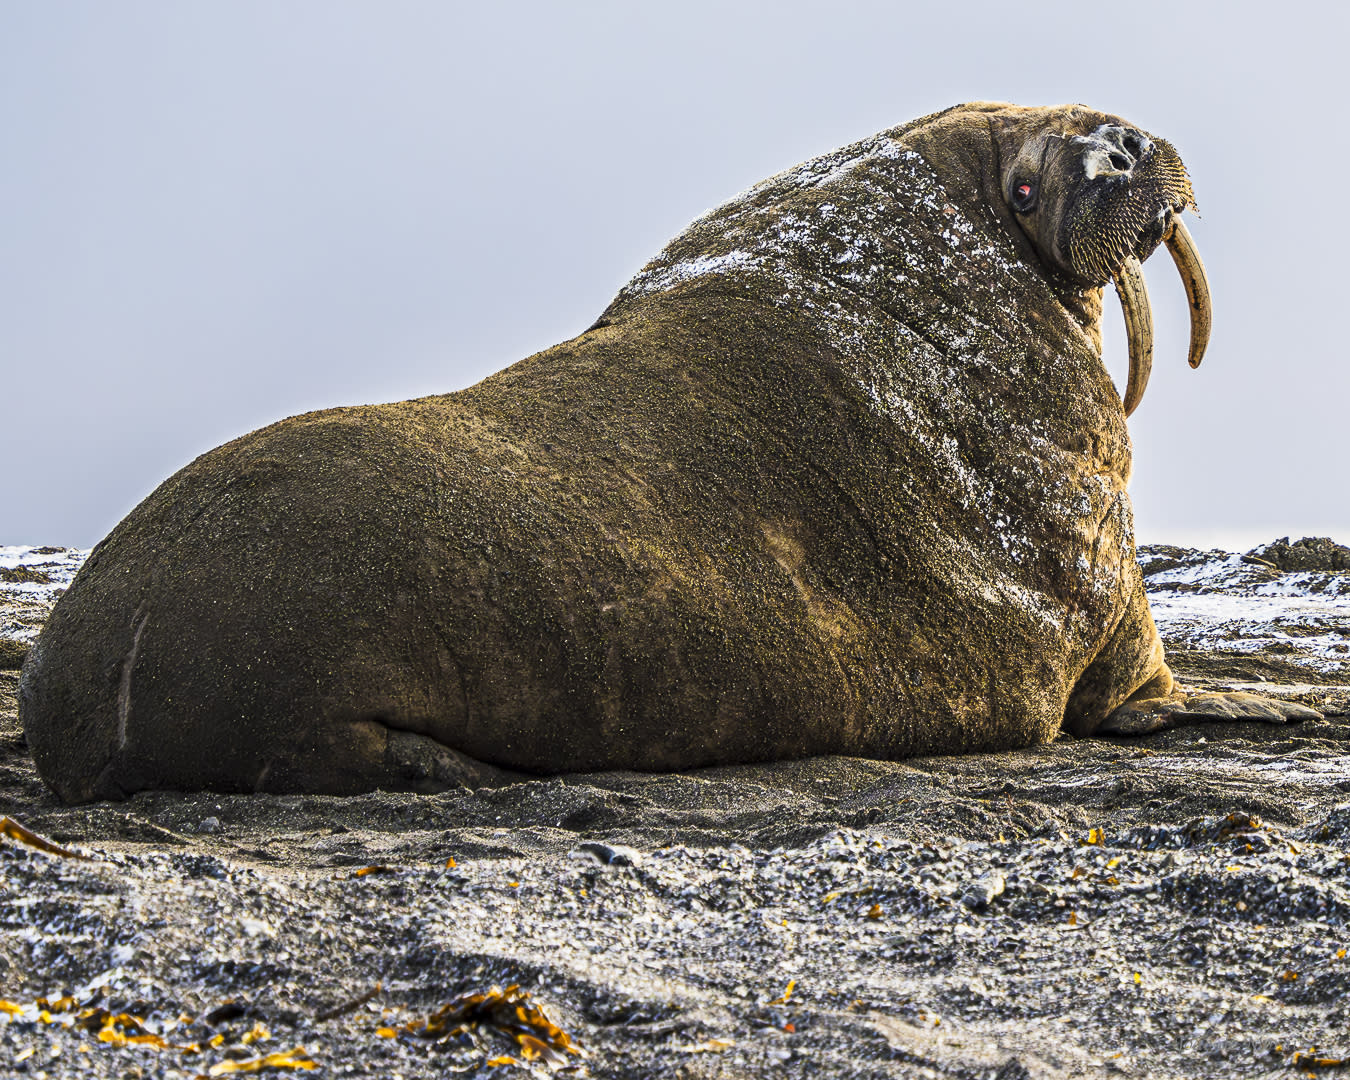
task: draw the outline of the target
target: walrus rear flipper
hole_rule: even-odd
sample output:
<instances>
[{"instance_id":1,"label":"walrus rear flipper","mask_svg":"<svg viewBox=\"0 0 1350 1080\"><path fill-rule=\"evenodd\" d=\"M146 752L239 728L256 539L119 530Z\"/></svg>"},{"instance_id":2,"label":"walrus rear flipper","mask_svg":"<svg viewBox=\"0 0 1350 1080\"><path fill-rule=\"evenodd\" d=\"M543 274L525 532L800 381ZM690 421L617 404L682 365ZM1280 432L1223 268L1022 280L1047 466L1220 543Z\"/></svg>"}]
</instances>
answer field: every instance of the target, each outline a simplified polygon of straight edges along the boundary
<instances>
[{"instance_id":1,"label":"walrus rear flipper","mask_svg":"<svg viewBox=\"0 0 1350 1080\"><path fill-rule=\"evenodd\" d=\"M412 790L425 793L461 788L496 787L528 778L527 774L519 773L487 764L446 746L427 736L412 732L389 729L384 760L388 773L374 787L385 790Z\"/></svg>"},{"instance_id":2,"label":"walrus rear flipper","mask_svg":"<svg viewBox=\"0 0 1350 1080\"><path fill-rule=\"evenodd\" d=\"M329 722L315 726L315 735L328 735L308 752L288 754L269 761L256 779L256 791L284 793L299 791L339 795L355 794L373 790L406 791L429 794L456 789L501 786L526 777L480 762L423 734L391 727L377 718L340 724Z\"/></svg>"}]
</instances>

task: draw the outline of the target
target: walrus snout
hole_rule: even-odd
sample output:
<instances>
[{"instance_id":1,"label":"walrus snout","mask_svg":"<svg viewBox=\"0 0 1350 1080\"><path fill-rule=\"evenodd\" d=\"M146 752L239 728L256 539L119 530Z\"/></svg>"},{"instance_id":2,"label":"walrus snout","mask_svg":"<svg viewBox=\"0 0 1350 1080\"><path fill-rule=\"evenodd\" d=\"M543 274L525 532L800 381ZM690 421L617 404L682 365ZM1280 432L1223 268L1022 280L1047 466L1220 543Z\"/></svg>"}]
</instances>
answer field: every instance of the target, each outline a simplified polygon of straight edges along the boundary
<instances>
[{"instance_id":1,"label":"walrus snout","mask_svg":"<svg viewBox=\"0 0 1350 1080\"><path fill-rule=\"evenodd\" d=\"M1170 216L1194 207L1194 195L1184 165L1174 148L1166 142L1118 125L1102 125L1090 134L1069 140L1069 150L1057 165L1063 194L1059 221L1050 223L1054 231L1054 251L1071 275L1094 286L1113 279L1130 257L1145 262L1163 240Z\"/></svg>"},{"instance_id":2,"label":"walrus snout","mask_svg":"<svg viewBox=\"0 0 1350 1080\"><path fill-rule=\"evenodd\" d=\"M1076 137L1070 141L1080 151L1086 179L1093 180L1099 177L1129 176L1140 161L1153 151L1154 143L1147 134L1135 128L1105 123L1090 135Z\"/></svg>"}]
</instances>

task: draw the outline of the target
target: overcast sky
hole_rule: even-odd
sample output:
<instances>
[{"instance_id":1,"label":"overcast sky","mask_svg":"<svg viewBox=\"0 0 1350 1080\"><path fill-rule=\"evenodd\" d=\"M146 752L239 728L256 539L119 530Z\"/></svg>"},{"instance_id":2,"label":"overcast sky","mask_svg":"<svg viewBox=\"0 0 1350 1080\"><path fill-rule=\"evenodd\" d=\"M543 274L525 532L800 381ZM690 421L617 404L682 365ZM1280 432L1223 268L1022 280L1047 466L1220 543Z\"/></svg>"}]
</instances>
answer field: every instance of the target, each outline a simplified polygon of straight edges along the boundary
<instances>
[{"instance_id":1,"label":"overcast sky","mask_svg":"<svg viewBox=\"0 0 1350 1080\"><path fill-rule=\"evenodd\" d=\"M1350 543L1343 263L1350 239L1341 189L1350 173L1343 103L1347 17L1343 5L1127 3L734 3L454 3L447 0L0 2L0 543L91 545L166 476L214 445L286 415L333 405L393 400L456 389L584 329L632 274L695 216L761 179L810 156L947 105L982 98L1041 104L1076 101L1119 114L1176 144L1191 171L1203 217L1190 226L1209 269L1215 300L1215 334L1201 370L1186 367L1185 296L1165 254L1147 264L1159 335L1152 385L1131 423L1136 453L1132 491L1141 541L1247 544L1281 535L1328 534ZM1127 365L1115 298L1109 298L1107 363L1119 381Z\"/></svg>"}]
</instances>

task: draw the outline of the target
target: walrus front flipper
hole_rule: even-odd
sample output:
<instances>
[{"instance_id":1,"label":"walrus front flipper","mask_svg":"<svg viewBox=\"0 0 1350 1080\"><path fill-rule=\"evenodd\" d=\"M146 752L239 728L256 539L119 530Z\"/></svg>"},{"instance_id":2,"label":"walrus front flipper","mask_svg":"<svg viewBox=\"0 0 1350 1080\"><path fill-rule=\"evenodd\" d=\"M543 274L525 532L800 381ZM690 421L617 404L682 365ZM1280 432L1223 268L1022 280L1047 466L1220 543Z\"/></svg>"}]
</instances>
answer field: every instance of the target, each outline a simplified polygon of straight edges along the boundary
<instances>
[{"instance_id":1,"label":"walrus front flipper","mask_svg":"<svg viewBox=\"0 0 1350 1080\"><path fill-rule=\"evenodd\" d=\"M1251 721L1279 724L1324 718L1322 713L1300 704L1243 692L1210 692L1192 695L1172 694L1165 697L1144 697L1127 701L1115 710L1097 730L1097 734L1116 734L1139 735L1194 722Z\"/></svg>"},{"instance_id":2,"label":"walrus front flipper","mask_svg":"<svg viewBox=\"0 0 1350 1080\"><path fill-rule=\"evenodd\" d=\"M1063 727L1078 737L1094 735L1141 735L1188 723L1251 720L1275 724L1322 718L1322 714L1303 705L1247 693L1208 693L1187 694L1177 689L1165 659L1165 652L1150 611L1141 578L1136 581L1125 612L1106 645L1081 676L1070 698Z\"/></svg>"},{"instance_id":3,"label":"walrus front flipper","mask_svg":"<svg viewBox=\"0 0 1350 1080\"><path fill-rule=\"evenodd\" d=\"M1079 739L1099 733L1110 716L1125 702L1141 698L1156 699L1173 693L1173 679L1164 659L1164 649L1152 617L1139 571L1132 560L1122 566L1129 598L1124 611L1104 645L1079 677L1069 697L1062 727Z\"/></svg>"}]
</instances>

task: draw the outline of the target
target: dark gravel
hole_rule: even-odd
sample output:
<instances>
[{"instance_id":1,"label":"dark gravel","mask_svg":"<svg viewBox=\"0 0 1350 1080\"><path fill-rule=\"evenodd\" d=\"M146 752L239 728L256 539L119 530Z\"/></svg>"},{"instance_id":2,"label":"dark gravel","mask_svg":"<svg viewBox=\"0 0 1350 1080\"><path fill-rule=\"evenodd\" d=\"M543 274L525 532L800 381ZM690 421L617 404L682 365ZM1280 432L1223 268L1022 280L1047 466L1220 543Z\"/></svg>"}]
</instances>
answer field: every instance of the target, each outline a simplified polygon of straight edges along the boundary
<instances>
[{"instance_id":1,"label":"dark gravel","mask_svg":"<svg viewBox=\"0 0 1350 1080\"><path fill-rule=\"evenodd\" d=\"M315 1076L403 1077L562 1075L626 1078L853 1077L1019 1078L1125 1076L1163 1078L1297 1077L1350 1053L1350 732L1342 683L1268 687L1328 707L1328 719L1289 727L1215 723L1132 740L1066 740L1016 753L889 763L837 758L663 776L601 773L431 796L379 794L350 798L142 794L125 803L62 808L35 777L16 723L17 671L0 671L0 811L89 860L45 853L7 837L0 845L0 997L23 1011L0 1021L0 1076L122 1078L224 1075L275 1054L273 1076L312 1061ZM461 995L518 985L587 1055L552 1048L534 1062L501 1020L429 1032L423 1022Z\"/></svg>"}]
</instances>

